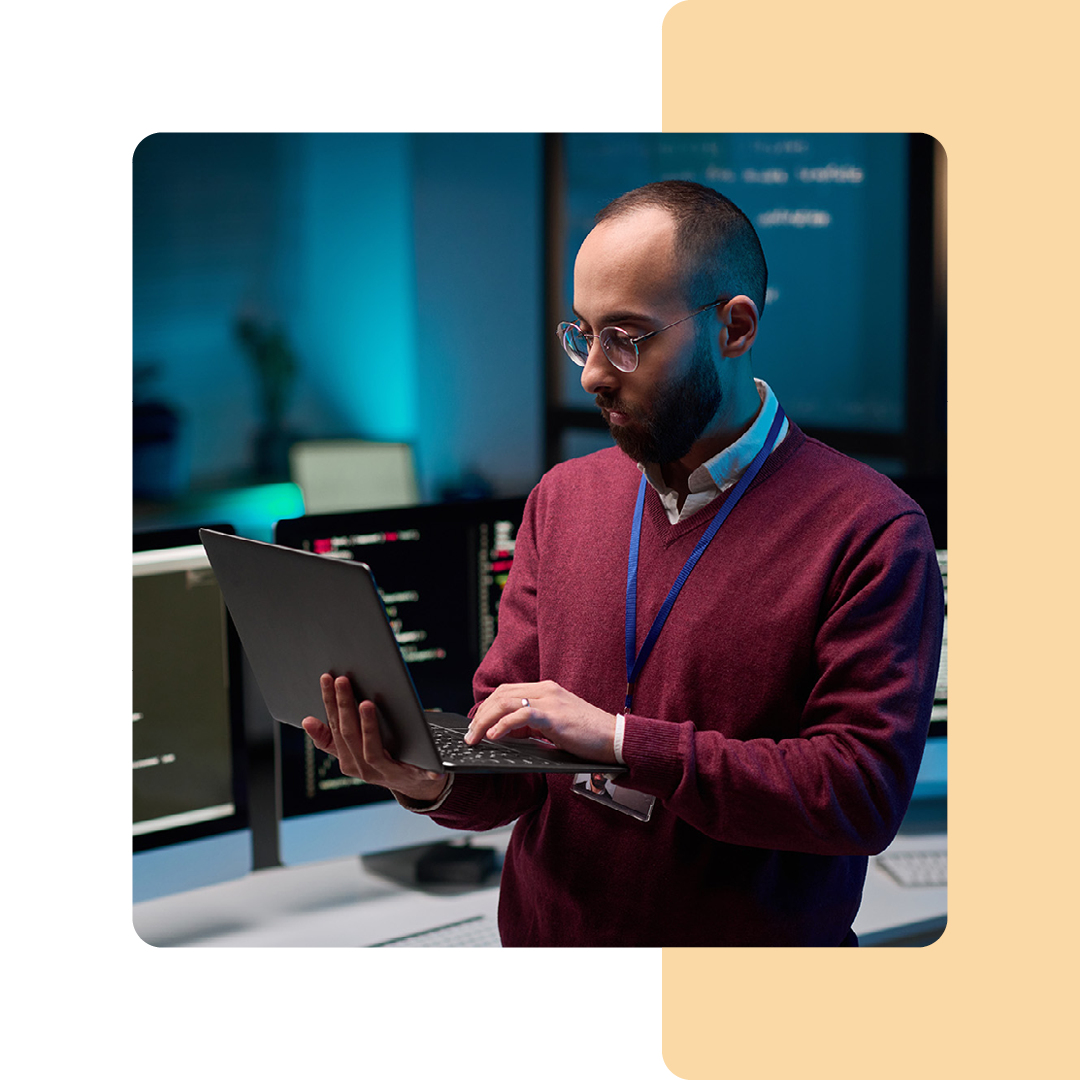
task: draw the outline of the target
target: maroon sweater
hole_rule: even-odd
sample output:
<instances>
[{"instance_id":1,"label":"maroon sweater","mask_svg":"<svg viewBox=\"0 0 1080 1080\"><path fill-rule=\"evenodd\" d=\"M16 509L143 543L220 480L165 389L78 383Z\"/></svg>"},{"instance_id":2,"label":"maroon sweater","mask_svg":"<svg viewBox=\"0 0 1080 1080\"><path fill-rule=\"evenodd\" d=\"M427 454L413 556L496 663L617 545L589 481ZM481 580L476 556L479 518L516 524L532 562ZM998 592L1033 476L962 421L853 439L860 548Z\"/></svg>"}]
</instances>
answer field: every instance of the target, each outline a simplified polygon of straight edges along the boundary
<instances>
[{"instance_id":1,"label":"maroon sweater","mask_svg":"<svg viewBox=\"0 0 1080 1080\"><path fill-rule=\"evenodd\" d=\"M571 792L571 776L459 776L434 818L452 828L484 829L516 820L502 877L499 924L505 946L850 945L869 855L889 845L907 808L920 762L931 709L942 630L942 587L929 528L920 509L883 476L810 438L793 424L690 575L637 684L633 713L626 718L623 755L630 770L617 781L658 799L647 824ZM477 701L503 682L550 679L610 713L622 711L625 688L624 608L628 550L639 469L615 448L556 466L530 495L500 611L498 636L474 678ZM698 538L726 496L673 526L651 487L646 494L638 583L638 646Z\"/></svg>"}]
</instances>

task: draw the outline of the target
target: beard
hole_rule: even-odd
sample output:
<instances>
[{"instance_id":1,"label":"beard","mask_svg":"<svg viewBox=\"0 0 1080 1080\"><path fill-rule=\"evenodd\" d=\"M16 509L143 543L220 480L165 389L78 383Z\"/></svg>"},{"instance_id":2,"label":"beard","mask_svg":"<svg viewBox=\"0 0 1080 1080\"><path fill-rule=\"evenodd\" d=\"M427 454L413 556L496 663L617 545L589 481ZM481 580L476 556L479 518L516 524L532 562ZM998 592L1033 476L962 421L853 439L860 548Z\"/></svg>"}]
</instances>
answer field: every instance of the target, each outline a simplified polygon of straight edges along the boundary
<instances>
[{"instance_id":1,"label":"beard","mask_svg":"<svg viewBox=\"0 0 1080 1080\"><path fill-rule=\"evenodd\" d=\"M603 410L623 412L632 421L625 425L609 425L612 436L621 450L634 460L642 464L654 463L665 464L679 460L687 454L717 412L723 397L722 387L712 359L708 341L699 336L689 369L682 377L668 381L658 386L655 398L649 410L631 406L601 394L596 395L596 402Z\"/></svg>"}]
</instances>

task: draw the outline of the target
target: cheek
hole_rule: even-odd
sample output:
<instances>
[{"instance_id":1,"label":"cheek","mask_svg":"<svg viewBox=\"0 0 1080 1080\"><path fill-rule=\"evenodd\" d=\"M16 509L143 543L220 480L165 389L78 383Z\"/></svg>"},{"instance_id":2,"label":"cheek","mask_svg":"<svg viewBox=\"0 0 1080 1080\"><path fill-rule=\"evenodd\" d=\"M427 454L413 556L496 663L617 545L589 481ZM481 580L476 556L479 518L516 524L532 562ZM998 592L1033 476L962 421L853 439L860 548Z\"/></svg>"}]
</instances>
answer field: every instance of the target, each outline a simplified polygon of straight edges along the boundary
<instances>
[{"instance_id":1,"label":"cheek","mask_svg":"<svg viewBox=\"0 0 1080 1080\"><path fill-rule=\"evenodd\" d=\"M656 401L663 397L670 383L670 377L651 377L647 376L624 385L622 395L642 408L647 409Z\"/></svg>"}]
</instances>

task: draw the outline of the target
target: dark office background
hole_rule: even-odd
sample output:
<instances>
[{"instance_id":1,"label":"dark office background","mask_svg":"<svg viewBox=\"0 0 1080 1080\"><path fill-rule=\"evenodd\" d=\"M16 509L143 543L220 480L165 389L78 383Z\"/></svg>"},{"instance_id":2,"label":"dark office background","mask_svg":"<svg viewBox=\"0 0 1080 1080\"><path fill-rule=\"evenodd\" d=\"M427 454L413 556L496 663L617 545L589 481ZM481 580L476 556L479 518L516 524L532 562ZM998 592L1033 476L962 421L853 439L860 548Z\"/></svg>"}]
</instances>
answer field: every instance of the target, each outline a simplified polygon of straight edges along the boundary
<instances>
[{"instance_id":1,"label":"dark office background","mask_svg":"<svg viewBox=\"0 0 1080 1080\"><path fill-rule=\"evenodd\" d=\"M167 483L151 497L168 499L275 478L256 446L266 422L256 373L236 333L238 319L280 336L297 366L284 400L280 439L346 436L412 443L424 501L477 493L518 494L528 491L548 464L607 441L555 340L552 325L567 314L572 253L594 209L620 190L663 175L692 176L729 193L757 223L770 264L771 293L754 364L802 426L891 474L929 505L944 539L945 423L943 159L929 137L825 135L253 134L158 134L144 140L134 153L134 394L143 416L143 447L166 427L175 430Z\"/></svg>"},{"instance_id":2,"label":"dark office background","mask_svg":"<svg viewBox=\"0 0 1080 1080\"><path fill-rule=\"evenodd\" d=\"M260 419L257 381L233 330L238 317L252 318L262 329L281 328L298 360L299 373L288 402L285 424L295 437L356 437L413 443L425 500L458 488L475 472L497 492L517 492L533 484L541 469L542 307L542 140L536 135L160 135L143 140L134 155L134 356L137 365L157 365L146 377L139 367L139 396L169 402L182 417L183 487L204 488L249 482Z\"/></svg>"}]
</instances>

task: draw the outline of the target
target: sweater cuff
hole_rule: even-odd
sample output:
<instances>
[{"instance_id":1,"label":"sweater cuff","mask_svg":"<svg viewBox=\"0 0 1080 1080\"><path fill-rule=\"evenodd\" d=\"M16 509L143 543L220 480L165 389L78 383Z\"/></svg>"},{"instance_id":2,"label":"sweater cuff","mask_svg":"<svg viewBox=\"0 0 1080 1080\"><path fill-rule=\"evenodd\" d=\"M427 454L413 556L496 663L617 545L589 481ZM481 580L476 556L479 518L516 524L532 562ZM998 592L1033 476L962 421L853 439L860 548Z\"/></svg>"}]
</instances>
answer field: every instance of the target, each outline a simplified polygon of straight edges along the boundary
<instances>
[{"instance_id":1,"label":"sweater cuff","mask_svg":"<svg viewBox=\"0 0 1080 1080\"><path fill-rule=\"evenodd\" d=\"M665 799L672 794L683 779L684 764L680 746L683 725L628 714L624 718L624 728L621 752L630 772L618 781L634 789Z\"/></svg>"},{"instance_id":2,"label":"sweater cuff","mask_svg":"<svg viewBox=\"0 0 1080 1080\"><path fill-rule=\"evenodd\" d=\"M448 781L441 794L435 801L427 803L412 799L396 792L391 792L398 803L405 808L415 813L430 813L439 809L448 797L453 786L455 776L451 772L448 776Z\"/></svg>"}]
</instances>

